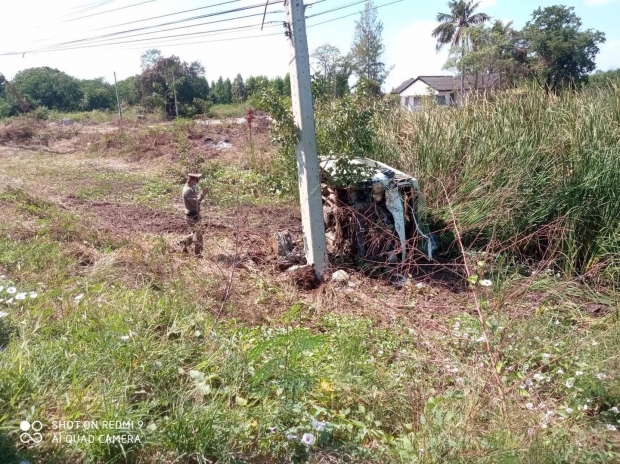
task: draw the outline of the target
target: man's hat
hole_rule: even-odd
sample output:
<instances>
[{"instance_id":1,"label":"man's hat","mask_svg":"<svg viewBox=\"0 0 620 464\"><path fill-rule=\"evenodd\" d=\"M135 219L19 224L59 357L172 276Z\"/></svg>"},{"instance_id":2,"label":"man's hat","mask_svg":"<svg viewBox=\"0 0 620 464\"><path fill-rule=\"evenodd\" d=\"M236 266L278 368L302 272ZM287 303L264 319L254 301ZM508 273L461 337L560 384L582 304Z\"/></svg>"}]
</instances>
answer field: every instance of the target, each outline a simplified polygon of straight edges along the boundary
<instances>
[{"instance_id":1,"label":"man's hat","mask_svg":"<svg viewBox=\"0 0 620 464\"><path fill-rule=\"evenodd\" d=\"M187 175L188 177L197 178L201 178L202 176L202 174L198 173L188 173Z\"/></svg>"}]
</instances>

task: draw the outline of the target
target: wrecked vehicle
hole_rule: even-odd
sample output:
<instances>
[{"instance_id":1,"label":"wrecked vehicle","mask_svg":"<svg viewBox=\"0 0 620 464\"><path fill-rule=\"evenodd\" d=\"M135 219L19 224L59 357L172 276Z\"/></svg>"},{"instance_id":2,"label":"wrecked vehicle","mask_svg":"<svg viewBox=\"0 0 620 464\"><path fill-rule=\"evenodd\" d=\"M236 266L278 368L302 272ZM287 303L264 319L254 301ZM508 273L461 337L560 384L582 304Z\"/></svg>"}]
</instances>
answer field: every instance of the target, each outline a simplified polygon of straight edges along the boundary
<instances>
[{"instance_id":1,"label":"wrecked vehicle","mask_svg":"<svg viewBox=\"0 0 620 464\"><path fill-rule=\"evenodd\" d=\"M366 158L355 158L344 162L325 157L320 157L321 185L328 252L338 255L354 255L366 261L378 263L403 263L414 258L415 250L419 250L429 259L433 259L433 255L438 247L436 237L431 234L423 213L424 201L416 179L383 163ZM357 170L363 180L348 186L345 180L351 170Z\"/></svg>"}]
</instances>

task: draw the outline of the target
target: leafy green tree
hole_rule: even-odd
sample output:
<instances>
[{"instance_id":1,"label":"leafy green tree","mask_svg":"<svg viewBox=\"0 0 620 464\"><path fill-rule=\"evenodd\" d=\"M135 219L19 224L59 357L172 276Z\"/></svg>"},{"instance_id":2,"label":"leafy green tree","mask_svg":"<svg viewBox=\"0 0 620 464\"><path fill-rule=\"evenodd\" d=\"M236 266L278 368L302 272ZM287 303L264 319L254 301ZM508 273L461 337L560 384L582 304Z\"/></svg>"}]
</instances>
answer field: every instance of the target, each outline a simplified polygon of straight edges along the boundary
<instances>
[{"instance_id":1,"label":"leafy green tree","mask_svg":"<svg viewBox=\"0 0 620 464\"><path fill-rule=\"evenodd\" d=\"M275 91L278 95L283 96L284 96L284 79L281 77L277 76L277 77L271 80L269 84L269 87Z\"/></svg>"},{"instance_id":2,"label":"leafy green tree","mask_svg":"<svg viewBox=\"0 0 620 464\"><path fill-rule=\"evenodd\" d=\"M599 50L599 44L606 42L604 33L590 29L586 30L581 29L582 23L579 17L575 15L574 8L563 6L552 6L544 8L539 8L533 12L532 18L526 25L523 32L533 58L532 72L537 82L547 90L553 92L571 85L578 85L587 81L589 73L595 69L595 58Z\"/></svg>"},{"instance_id":3,"label":"leafy green tree","mask_svg":"<svg viewBox=\"0 0 620 464\"><path fill-rule=\"evenodd\" d=\"M231 104L232 102L232 84L230 78L228 78L224 81L223 90L223 103L226 104Z\"/></svg>"},{"instance_id":4,"label":"leafy green tree","mask_svg":"<svg viewBox=\"0 0 620 464\"><path fill-rule=\"evenodd\" d=\"M208 83L204 75L204 67L197 61L190 63L182 62L179 57L173 56L165 58L161 57L156 61L151 60L160 55L152 53L145 59L143 53L143 66L148 65L140 76L140 88L143 104L154 109L162 107L167 115L174 116L176 112L175 108L174 91L176 89L179 114L185 116L193 116L203 106L196 103L194 99L204 100L208 97L209 89Z\"/></svg>"},{"instance_id":5,"label":"leafy green tree","mask_svg":"<svg viewBox=\"0 0 620 464\"><path fill-rule=\"evenodd\" d=\"M205 69L199 61L195 61L190 63L182 62L179 67L175 67L175 81L177 93L177 98L179 102L189 104L196 98L207 100L210 90L208 82L205 76ZM168 77L171 82L172 75Z\"/></svg>"},{"instance_id":6,"label":"leafy green tree","mask_svg":"<svg viewBox=\"0 0 620 464\"><path fill-rule=\"evenodd\" d=\"M136 76L131 76L123 80L117 82L118 89L119 95L121 102L131 106L139 104L142 99L142 95L140 83L140 75L134 75Z\"/></svg>"},{"instance_id":7,"label":"leafy green tree","mask_svg":"<svg viewBox=\"0 0 620 464\"><path fill-rule=\"evenodd\" d=\"M350 60L342 55L338 48L326 43L314 50L311 56L314 61L316 73L322 75L323 77L316 76L316 82L322 87L332 89L328 94L337 97L341 97L349 92L349 88L348 81L352 71Z\"/></svg>"},{"instance_id":8,"label":"leafy green tree","mask_svg":"<svg viewBox=\"0 0 620 464\"><path fill-rule=\"evenodd\" d=\"M40 106L44 106L49 109L54 109L62 111L71 111L80 109L80 105L83 95L81 91L79 82L76 78L72 77L61 71L47 67L39 67L37 68L31 68L18 72L13 80L13 84L15 88L23 98L35 107Z\"/></svg>"},{"instance_id":9,"label":"leafy green tree","mask_svg":"<svg viewBox=\"0 0 620 464\"><path fill-rule=\"evenodd\" d=\"M611 84L620 85L620 68L606 71L597 70L594 74L590 75L588 80L588 84L595 86L605 86Z\"/></svg>"},{"instance_id":10,"label":"leafy green tree","mask_svg":"<svg viewBox=\"0 0 620 464\"><path fill-rule=\"evenodd\" d=\"M147 50L140 55L141 63L141 68L143 72L151 68L155 67L158 62L163 58L161 51L157 49L151 49Z\"/></svg>"},{"instance_id":11,"label":"leafy green tree","mask_svg":"<svg viewBox=\"0 0 620 464\"><path fill-rule=\"evenodd\" d=\"M291 96L291 88L290 73L287 73L284 78L284 83L283 92L284 96L289 97Z\"/></svg>"},{"instance_id":12,"label":"leafy green tree","mask_svg":"<svg viewBox=\"0 0 620 464\"><path fill-rule=\"evenodd\" d=\"M383 28L383 24L378 18L377 10L374 4L373 0L367 0L364 10L361 15L360 19L355 24L355 31L353 45L350 53L352 68L355 73L359 78L373 81L381 85L385 80L390 71L381 59L385 49L382 36Z\"/></svg>"},{"instance_id":13,"label":"leafy green tree","mask_svg":"<svg viewBox=\"0 0 620 464\"><path fill-rule=\"evenodd\" d=\"M5 84L5 80L4 76L0 73L0 118L5 118L10 116L13 110L12 104L8 101L6 97Z\"/></svg>"},{"instance_id":14,"label":"leafy green tree","mask_svg":"<svg viewBox=\"0 0 620 464\"><path fill-rule=\"evenodd\" d=\"M79 108L85 111L112 109L116 106L116 99L114 87L105 81L104 78L96 78L98 79L80 80L78 84L83 96Z\"/></svg>"},{"instance_id":15,"label":"leafy green tree","mask_svg":"<svg viewBox=\"0 0 620 464\"><path fill-rule=\"evenodd\" d=\"M232 84L232 97L234 103L243 103L246 99L246 94L245 85L241 74L237 74Z\"/></svg>"},{"instance_id":16,"label":"leafy green tree","mask_svg":"<svg viewBox=\"0 0 620 464\"><path fill-rule=\"evenodd\" d=\"M217 104L225 104L225 96L224 81L221 75L216 82L212 84L213 101Z\"/></svg>"},{"instance_id":17,"label":"leafy green tree","mask_svg":"<svg viewBox=\"0 0 620 464\"><path fill-rule=\"evenodd\" d=\"M505 24L497 19L490 28L482 24L470 27L467 33L469 42L471 47L468 53L463 56L460 52L451 54L444 67L446 69L452 69L463 75L472 77L470 84L475 88L484 83L485 79L498 79L497 87L505 88L514 86L524 74L525 70L524 64L528 50L523 45L520 32L513 29L511 21Z\"/></svg>"},{"instance_id":18,"label":"leafy green tree","mask_svg":"<svg viewBox=\"0 0 620 464\"><path fill-rule=\"evenodd\" d=\"M474 13L478 7L480 2L460 0L451 0L448 4L451 13L437 13L437 20L440 24L432 31L432 36L437 39L437 50L442 49L445 45L449 45L453 51L460 46L461 58L462 62L460 71L461 77L461 95L464 94L465 79L464 58L470 46L468 31L471 27L482 24L491 18L485 13Z\"/></svg>"}]
</instances>

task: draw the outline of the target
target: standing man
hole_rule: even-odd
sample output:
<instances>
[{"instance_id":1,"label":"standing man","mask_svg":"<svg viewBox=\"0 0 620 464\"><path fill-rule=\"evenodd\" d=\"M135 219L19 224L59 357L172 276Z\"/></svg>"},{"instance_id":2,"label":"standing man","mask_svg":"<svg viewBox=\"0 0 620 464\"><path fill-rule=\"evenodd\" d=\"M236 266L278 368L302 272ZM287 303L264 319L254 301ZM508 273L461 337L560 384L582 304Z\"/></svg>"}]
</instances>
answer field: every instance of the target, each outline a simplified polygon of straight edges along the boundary
<instances>
[{"instance_id":1,"label":"standing man","mask_svg":"<svg viewBox=\"0 0 620 464\"><path fill-rule=\"evenodd\" d=\"M208 192L206 185L202 190L199 196L197 192L198 188L198 183L202 174L188 173L187 181L182 191L182 198L185 210L186 222L189 228L190 234L178 243L183 247L183 253L189 253L188 249L194 242L194 251L196 256L201 257L203 246L203 233L201 221L200 210L201 203Z\"/></svg>"}]
</instances>

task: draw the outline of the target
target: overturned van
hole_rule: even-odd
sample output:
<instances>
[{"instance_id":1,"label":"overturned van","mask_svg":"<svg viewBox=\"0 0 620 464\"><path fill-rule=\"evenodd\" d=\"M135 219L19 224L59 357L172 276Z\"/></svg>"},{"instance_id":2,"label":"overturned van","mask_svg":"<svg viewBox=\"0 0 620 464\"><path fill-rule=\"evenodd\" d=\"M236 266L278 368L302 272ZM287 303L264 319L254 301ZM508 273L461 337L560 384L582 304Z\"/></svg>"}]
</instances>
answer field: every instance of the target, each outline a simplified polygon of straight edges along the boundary
<instances>
[{"instance_id":1,"label":"overturned van","mask_svg":"<svg viewBox=\"0 0 620 464\"><path fill-rule=\"evenodd\" d=\"M437 238L431 234L424 215L424 199L421 193L416 179L383 163L366 158L356 158L343 163L329 157L320 157L320 163L323 206L328 252L338 255L354 255L366 261L381 263L403 263L415 255L414 251L419 250L431 260L437 248ZM356 182L352 185L344 186L343 177L352 168L363 173L362 180Z\"/></svg>"}]
</instances>

